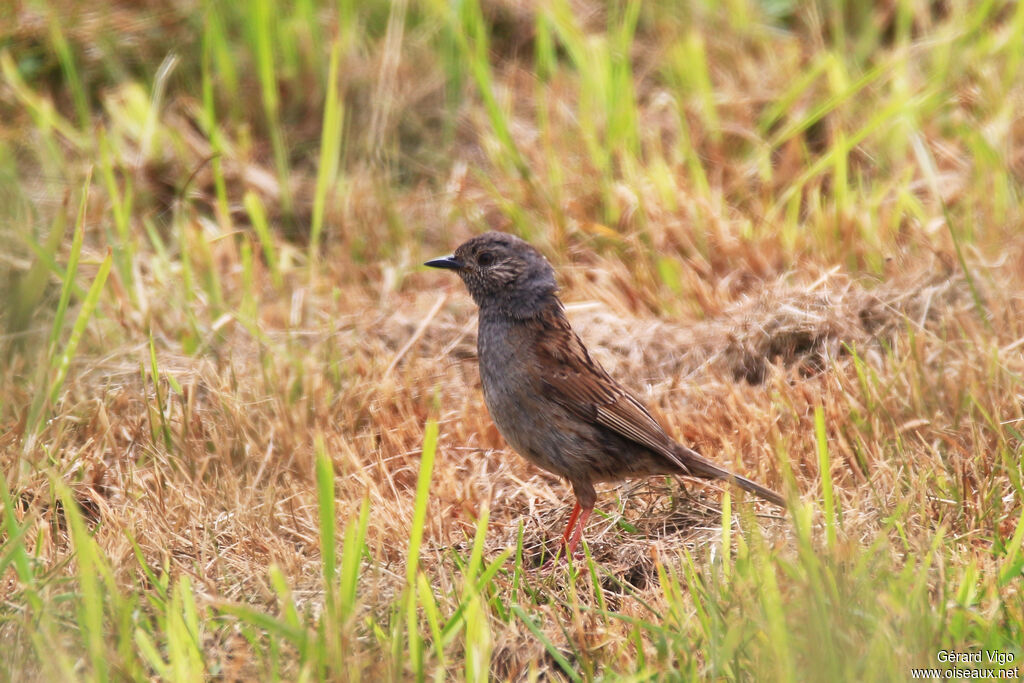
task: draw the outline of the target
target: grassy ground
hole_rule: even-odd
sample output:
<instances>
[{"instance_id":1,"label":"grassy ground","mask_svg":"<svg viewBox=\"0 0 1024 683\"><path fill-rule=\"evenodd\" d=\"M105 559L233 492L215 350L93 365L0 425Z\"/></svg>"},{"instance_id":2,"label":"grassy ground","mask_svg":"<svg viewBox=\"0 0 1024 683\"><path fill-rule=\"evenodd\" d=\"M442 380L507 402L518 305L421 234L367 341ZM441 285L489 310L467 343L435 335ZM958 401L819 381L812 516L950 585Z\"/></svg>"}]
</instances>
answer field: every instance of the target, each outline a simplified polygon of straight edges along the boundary
<instances>
[{"instance_id":1,"label":"grassy ground","mask_svg":"<svg viewBox=\"0 0 1024 683\"><path fill-rule=\"evenodd\" d=\"M915 667L1019 670L1024 638L1022 464L1024 409L1024 3L989 1L634 3L405 2L101 3L21 0L0 12L0 483L0 675L5 679L297 680L362 678L905 680ZM511 453L485 414L475 363L475 308L454 278L418 265L486 228L513 231L536 243L556 266L572 319L596 357L649 404L671 433L733 469L788 493L785 513L703 483L654 479L601 490L584 565L541 570L572 502L566 486ZM981 663L941 662L940 652L979 653Z\"/></svg>"}]
</instances>

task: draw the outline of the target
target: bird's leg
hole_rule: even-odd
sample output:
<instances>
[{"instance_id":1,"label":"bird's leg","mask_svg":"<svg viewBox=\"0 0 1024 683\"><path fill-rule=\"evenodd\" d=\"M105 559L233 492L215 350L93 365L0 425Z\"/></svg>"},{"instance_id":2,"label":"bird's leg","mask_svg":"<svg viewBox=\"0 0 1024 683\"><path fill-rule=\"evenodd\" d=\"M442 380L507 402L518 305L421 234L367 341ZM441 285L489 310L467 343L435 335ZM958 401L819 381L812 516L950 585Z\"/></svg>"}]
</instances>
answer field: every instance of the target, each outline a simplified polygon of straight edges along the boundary
<instances>
[{"instance_id":1,"label":"bird's leg","mask_svg":"<svg viewBox=\"0 0 1024 683\"><path fill-rule=\"evenodd\" d=\"M557 559L564 559L567 553L572 551L579 541L582 531L577 525L581 512L583 509L577 500L571 513L570 514L567 526L563 534L558 552L554 555L550 557L543 567L544 571L553 569ZM589 511L586 512L587 516L589 516Z\"/></svg>"},{"instance_id":2,"label":"bird's leg","mask_svg":"<svg viewBox=\"0 0 1024 683\"><path fill-rule=\"evenodd\" d=\"M577 500L569 518L568 523L562 538L561 545L564 548L568 543L572 535L573 529L582 508Z\"/></svg>"},{"instance_id":3,"label":"bird's leg","mask_svg":"<svg viewBox=\"0 0 1024 683\"><path fill-rule=\"evenodd\" d=\"M593 505L581 509L577 502L577 508L580 508L580 513L577 525L573 534L567 545L567 554L573 554L582 537L584 527L593 510Z\"/></svg>"}]
</instances>

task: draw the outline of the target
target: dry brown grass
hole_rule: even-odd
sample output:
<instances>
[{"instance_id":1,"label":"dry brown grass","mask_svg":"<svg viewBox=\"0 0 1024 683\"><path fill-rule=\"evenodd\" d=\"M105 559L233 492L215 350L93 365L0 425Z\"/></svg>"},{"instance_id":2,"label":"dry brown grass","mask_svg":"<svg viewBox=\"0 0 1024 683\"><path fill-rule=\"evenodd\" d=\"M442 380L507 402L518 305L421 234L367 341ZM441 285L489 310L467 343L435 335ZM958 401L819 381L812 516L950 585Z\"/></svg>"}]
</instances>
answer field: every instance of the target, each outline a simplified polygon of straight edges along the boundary
<instances>
[{"instance_id":1,"label":"dry brown grass","mask_svg":"<svg viewBox=\"0 0 1024 683\"><path fill-rule=\"evenodd\" d=\"M819 543L826 534L813 412L823 410L841 529L835 564L853 568L876 543L895 574L927 554L940 528L945 535L933 566L924 572L937 612L947 609L949 576L997 574L1020 515L1021 426L1024 422L1024 212L1001 196L964 128L981 127L1003 144L999 186L1021 189L1022 119L1007 120L1001 102L1021 99L1020 83L1003 83L981 63L952 73L912 136L884 125L850 150L845 204L832 171L802 175L899 93L883 78L781 143L772 137L834 94L826 82L807 88L764 130L761 116L824 49L826 20L807 8L787 31L732 26L723 11L641 21L633 56L638 125L637 154L617 153L609 179L581 144L577 118L587 96L573 68L536 78L512 27L536 20L533 7L497 2L485 11L494 28L494 78L515 142L533 175L525 178L502 162L485 110L473 94L444 110L444 78L432 18L412 24L398 44L374 33L344 55L349 125L343 184L326 208L327 245L312 261L294 227L307 225L315 186L320 90L305 70L282 87L291 94L285 127L296 150L288 186L297 208L287 217L265 132L237 113L224 115L223 174L232 203L228 217L217 212L212 144L203 131L194 63L175 85L158 125L162 143L145 159L130 106L135 80L99 90L120 181L134 183L130 283L116 270L57 401L38 435L25 422L39 380L57 276L27 323L0 339L0 460L33 563L58 588L76 575L76 559L52 482L70 484L119 588L154 595L142 564L172 581L190 576L202 608L246 603L274 615L285 607L267 576L277 566L312 623L324 606L315 467L317 438L333 461L339 526L352 519L366 498L372 511L359 585L361 615L386 626L397 620L426 420L441 423L420 565L448 608L456 603L478 518L489 509L486 559L522 542L524 577L501 571L487 594L507 601L526 584L540 629L564 651L583 652L611 671L631 671L635 658L658 647L598 610L593 584L538 567L562 528L571 498L564 484L510 452L483 407L475 361L475 310L459 285L417 265L484 228L519 230L544 250L557 268L571 319L596 359L648 404L670 433L732 469L789 494ZM609 611L640 619L659 609L669 630L694 628L694 602L670 600L658 567L684 572L687 552L704 577L722 562L720 485L655 479L604 488L587 536ZM24 104L7 84L0 94L0 144L19 150L20 195L39 199L36 219L12 201L11 234L27 233L64 211L74 220L73 192L95 155L61 138L63 180L55 180ZM551 654L523 622L489 613L494 677L560 676ZM233 621L207 628L201 650L231 678L265 677L268 663ZM23 586L10 568L0 575L0 639L26 674L35 670ZM702 37L711 63L718 129L690 85L677 86L671 53L694 30ZM109 189L93 181L80 279L86 289L113 238ZM270 211L283 286L257 257L249 286L243 249L261 250L239 201L246 190L259 195ZM738 530L756 528L783 564L803 552L792 516L750 501L755 517L736 516ZM140 12L130 34L141 42L188 41L180 14ZM880 39L873 63L905 65L911 86L931 95L928 41L913 44L921 59L899 62L900 48ZM349 645L366 674L408 675L382 655L389 645L367 631ZM1016 582L971 604L989 620L1020 608ZM47 27L33 13L10 40L27 54L46 41ZM16 287L35 259L21 239L2 261ZM605 10L575 2L580 25L599 33ZM53 61L36 86L52 86L58 104L69 100ZM795 569L779 581L787 606L801 604ZM913 25L923 36L954 29L925 12ZM912 137L934 155L935 174L923 170ZM905 664L933 641L895 646ZM283 645L283 677L296 675L295 652ZM431 135L442 119L453 127L450 146ZM85 44L95 31L82 23L67 39ZM725 621L742 619L738 602L722 605ZM129 21L137 13L121 8L100 23ZM164 255L147 236L147 221L169 248ZM966 252L969 274L961 271L952 234ZM100 83L101 63L81 62ZM73 635L53 647L76 652ZM150 372L150 333L159 377Z\"/></svg>"},{"instance_id":2,"label":"dry brown grass","mask_svg":"<svg viewBox=\"0 0 1024 683\"><path fill-rule=\"evenodd\" d=\"M363 580L369 609L400 592L423 425L431 415L441 422L440 455L435 469L422 562L439 582L454 571L451 550L466 554L480 509L491 508L488 556L512 545L522 523L527 564L535 566L563 523L570 494L559 480L528 465L501 441L483 406L475 363L475 310L458 286L446 282L441 290L391 294L382 306L374 292L348 287L343 304L305 300L310 319L288 324L289 297L269 297L261 309L262 344L234 322L221 326L203 359L185 358L158 344L160 374L176 378L184 393L165 398L174 447L153 441L155 388L140 381L139 365L149 365L143 344L79 356L61 408L37 440L50 456L47 469L38 469L20 451L17 425L3 440L12 480L26 514L38 515L33 550L47 566L65 567L71 551L47 509L50 467L73 486L117 574L138 572L128 537L136 538L149 566L189 575L208 600L274 604L264 576L269 564L279 565L302 600L316 606L319 588L318 527L312 471L314 437L321 434L335 462L338 508L343 522L369 496L373 513L368 537L373 559ZM612 313L609 290L586 285L564 292L573 322L600 362L640 394L673 434L748 476L781 488L776 444L788 444L800 499L820 497L812 424L813 406L825 406L837 490L848 538L870 538L896 502L912 495L932 518L911 520L923 531L942 520L967 542L981 528L1004 534L1016 517L1009 499L1003 518L982 517L989 507L960 494L990 488L998 465L969 455L998 450L985 424L958 425L965 389L991 401L985 409L1003 417L1021 409L1019 397L989 385L991 368L977 355L995 347L1007 350L997 361L1006 373L1024 372L1016 349L1023 335L1013 287L1005 284L985 297L997 331L985 332L957 271L913 273L869 287L833 269L820 274L787 275L704 320L680 321ZM592 553L610 572L656 602L652 557L671 558L683 548L698 549L721 533L716 484L672 484L657 480L607 488L600 499L601 516L588 531ZM761 524L774 545L786 545L789 524L767 507ZM848 345L879 378L867 395L861 391ZM992 277L1019 282L1019 274L1004 268ZM857 412L873 422L868 430L850 422ZM425 285L435 275L410 276ZM325 272L323 290L335 279ZM634 532L616 525L626 519Z\"/></svg>"}]
</instances>

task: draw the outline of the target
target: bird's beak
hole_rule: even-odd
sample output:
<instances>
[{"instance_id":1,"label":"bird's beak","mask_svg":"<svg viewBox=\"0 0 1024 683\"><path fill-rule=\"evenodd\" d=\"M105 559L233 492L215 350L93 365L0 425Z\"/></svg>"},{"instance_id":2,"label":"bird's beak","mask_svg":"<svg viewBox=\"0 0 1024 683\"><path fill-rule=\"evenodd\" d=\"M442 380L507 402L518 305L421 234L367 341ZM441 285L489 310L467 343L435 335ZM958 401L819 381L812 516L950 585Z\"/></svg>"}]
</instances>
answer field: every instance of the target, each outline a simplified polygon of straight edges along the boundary
<instances>
[{"instance_id":1,"label":"bird's beak","mask_svg":"<svg viewBox=\"0 0 1024 683\"><path fill-rule=\"evenodd\" d=\"M431 260L424 263L425 266L437 268L456 270L461 270L466 266L462 262L456 259L454 255L450 255L440 258Z\"/></svg>"}]
</instances>

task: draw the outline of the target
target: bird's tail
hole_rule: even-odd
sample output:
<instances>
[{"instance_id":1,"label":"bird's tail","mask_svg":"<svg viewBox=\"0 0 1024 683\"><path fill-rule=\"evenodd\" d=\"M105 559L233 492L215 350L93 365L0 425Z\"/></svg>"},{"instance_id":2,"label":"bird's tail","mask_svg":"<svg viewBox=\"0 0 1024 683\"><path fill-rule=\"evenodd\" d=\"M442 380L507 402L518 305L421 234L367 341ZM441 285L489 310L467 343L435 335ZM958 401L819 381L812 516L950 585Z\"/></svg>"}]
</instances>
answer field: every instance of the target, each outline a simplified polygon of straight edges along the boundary
<instances>
[{"instance_id":1,"label":"bird's tail","mask_svg":"<svg viewBox=\"0 0 1024 683\"><path fill-rule=\"evenodd\" d=\"M675 455L688 473L694 476L733 482L739 487L781 507L785 507L785 500L780 494L740 475L735 474L717 465L695 451L678 443Z\"/></svg>"}]
</instances>

